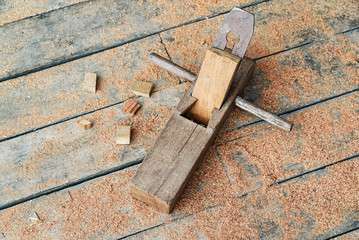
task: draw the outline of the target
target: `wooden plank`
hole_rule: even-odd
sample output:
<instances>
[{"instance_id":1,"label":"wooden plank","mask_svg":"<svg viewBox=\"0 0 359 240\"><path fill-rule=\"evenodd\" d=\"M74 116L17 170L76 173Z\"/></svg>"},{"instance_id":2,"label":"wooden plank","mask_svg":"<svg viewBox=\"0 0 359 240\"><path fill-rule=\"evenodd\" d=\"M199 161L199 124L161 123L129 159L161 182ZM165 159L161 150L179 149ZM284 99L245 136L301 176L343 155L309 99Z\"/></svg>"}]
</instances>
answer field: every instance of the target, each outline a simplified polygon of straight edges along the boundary
<instances>
[{"instance_id":1,"label":"wooden plank","mask_svg":"<svg viewBox=\"0 0 359 240\"><path fill-rule=\"evenodd\" d=\"M212 110L215 108L220 109L228 92L228 91L231 86L233 78L235 74L241 58L231 54L230 52L224 51L211 47L207 51L199 73L197 79L196 84L193 90L192 96L197 99L197 101L188 113L188 117L206 125L207 125L211 117Z\"/></svg>"},{"instance_id":2,"label":"wooden plank","mask_svg":"<svg viewBox=\"0 0 359 240\"><path fill-rule=\"evenodd\" d=\"M1 92L0 95L0 101L6 104L0 104L0 138L7 137L37 128L41 126L113 104L118 103L135 96L130 90L131 80L137 80L141 81L151 79L155 84L154 91L169 87L178 83L178 79L173 77L169 74L150 63L147 59L148 55L153 51L166 55L165 50L158 36L153 36L130 44L100 53L20 78L0 83ZM82 86L84 73L94 71L99 75L96 94L91 94L83 91Z\"/></svg>"},{"instance_id":3,"label":"wooden plank","mask_svg":"<svg viewBox=\"0 0 359 240\"><path fill-rule=\"evenodd\" d=\"M355 54L359 45L355 43L358 41L357 32L352 32L344 35L336 36L326 42L316 44L309 48L303 48L287 52L282 55L271 56L268 60L260 60L258 67L267 71L276 66L281 70L281 75L284 75L283 68L289 68L285 64L289 61L297 61L298 55L301 60L305 55L309 58L313 58L316 62L322 66L321 75L315 71L310 71L302 76L303 71L307 71L306 69L312 67L304 61L296 62L297 64L292 73L292 77L299 76L300 83L309 83L305 78L312 79L313 87L304 87L300 85L293 89L292 84L284 82L280 82L282 78L275 75L277 77L271 77L272 81L279 81L283 87L281 90L283 93L294 90L296 94L291 102L287 98L279 99L276 92L272 91L268 91L270 85L270 88L276 88L277 84L271 84L266 82L267 77L273 76L273 73L265 76L260 71L255 73L256 77L252 80L256 84L250 84L250 88L255 89L262 86L261 92L266 93L268 99L278 99L281 103L278 107L287 107L301 105L315 100L315 98L327 97L355 88L357 83L357 75L355 75L355 64L353 58L348 58L351 54ZM40 118L36 112L36 111L40 111L37 103L41 100L41 96L49 96L49 105L43 105L43 111L48 111L48 114L58 114L53 116L61 116L62 111L66 111L65 110L53 112L49 106L54 105L54 102L64 103L60 107L66 109L67 103L59 97L64 94L68 95L71 91L59 93L55 89L61 89L58 84L63 83L67 79L64 74L64 70L61 71L61 67L56 69L53 69L47 74L40 78L42 84L34 84L35 79L29 79L25 82L18 81L16 85L13 85L7 96L3 101L12 104L0 104L1 111L0 112L1 116L0 120L4 121L0 125L4 129L16 128L20 127L25 128L30 126L29 122L36 122ZM64 168L63 172L55 174L57 177L57 182L46 182L45 184L41 184L42 180L38 177L38 179L32 182L28 182L26 179L31 178L32 175L29 171L27 176L21 177L17 185L13 179L17 179L19 176L15 174L11 176L5 174L6 170L11 171L8 169L21 169L20 165L22 161L25 166L29 166L30 169L34 169L30 163L32 162L29 152L39 152L33 149L38 149L43 144L45 149L43 152L47 152L48 156L45 153L40 159L46 158L38 161L43 162L42 166L35 167L38 176L42 176L47 181L50 172L43 168L47 165L53 169L62 168L59 166L64 166L63 162L67 159L65 152L70 151L70 149L65 150L62 155L57 152L55 159L63 159L63 161L59 160L53 161L50 155L50 145L53 144L57 145L54 139L50 140L49 146L45 146L46 139L41 139L41 133L38 134L40 141L39 146L34 145L28 146L33 140L32 137L28 138L23 136L9 143L2 142L0 146L3 150L7 146L14 146L10 156L6 155L7 160L2 159L3 169L2 175L14 183L8 186L13 186L10 188L3 188L6 186L6 182L2 185L3 199L8 199L9 195L10 201L24 197L65 183L75 175L76 169L69 166L70 171ZM110 75L111 69L104 68L104 71L109 74L107 75L108 87L104 87L105 94L100 95L99 101L104 96L108 96L108 102L112 99L117 100L121 93L115 91L113 94L109 89L122 89L123 84L117 88L113 88L116 84L117 81L111 80ZM98 169L99 171L106 168L106 166L100 169L97 166L102 164L101 160L92 162L86 157L73 158L73 164L77 166L85 167L84 162L89 161L87 168L92 169L90 174L95 173ZM219 137L217 141L228 140L246 135L259 130L261 126L258 126L259 129L249 130L241 129L240 131L223 133ZM82 75L84 71L81 67L85 66L82 61L70 66L76 72L76 68L80 69L75 80L77 81L75 84L71 81L67 82L65 86L79 86L82 80ZM246 121L246 113L234 111L231 112L229 120L227 119L226 125L229 126L236 121ZM326 59L316 59L315 56L319 56L318 52L323 53L322 55L325 56L333 50L337 68L328 67ZM66 129L66 134L77 124L71 122L71 126L64 124L59 124L59 129L53 127L47 130L43 130L44 136L53 131L56 133L63 132L62 128ZM156 101L157 105L165 107L168 103L172 106L176 106L180 97L172 99L163 95L164 102ZM107 54L111 54L126 57L126 53L125 51L121 53L111 51L104 55L100 55L95 58L88 58L86 63L89 64L90 62L95 63L99 61L97 57L106 57ZM26 102L33 106L38 106L34 110L34 117L30 120L25 118L26 114L24 114L30 110L20 106L26 106ZM93 98L91 102L91 108L84 107L85 111L93 108L99 106L104 103L96 100L98 98ZM48 92L41 92L42 86L50 86L46 85L50 80L54 82ZM17 126L15 121L10 121L11 117L15 119L20 115L21 117L23 122ZM150 137L143 135L145 143L150 138L149 142L153 141L153 132L150 132ZM32 84L40 87L38 88L24 90L24 84L29 86ZM164 126L158 128L151 124L148 126L154 129L154 133L158 133ZM349 79L338 84L337 79L344 75ZM115 116L119 113L112 112L109 116L100 111L102 113L107 116L107 120L112 119L111 116ZM114 68L114 75L117 76L121 72L121 68ZM34 91L30 99L26 99L27 91ZM59 77L58 79L47 78L45 77L51 75ZM343 52L348 54L342 55L338 55L335 50L338 50L338 53ZM173 90L167 90L172 94L178 94ZM19 101L11 102L11 96ZM51 98L51 93L60 98ZM167 82L163 80L158 80L166 85ZM71 145L71 138L69 138L69 142L65 144ZM48 118L46 118L41 121L49 122ZM142 46L148 44L148 42L142 42ZM19 109L19 111L10 111L10 109ZM132 46L128 46L128 51L131 51ZM79 104L75 109L82 109ZM40 91L38 95L35 94L35 90ZM128 75L135 74L132 72L127 72ZM93 64L88 68L93 70ZM84 171L82 176L86 176L86 171ZM109 126L109 129L114 129L113 126ZM146 52L144 49L144 53L140 52L144 56ZM95 94L97 95L101 93L101 90ZM139 61L135 61L133 62L129 62L134 64ZM114 62L119 61L115 57ZM33 100L36 96L39 100ZM166 122L162 118L161 123ZM77 148L75 143L73 150ZM281 67L281 63L283 63L284 67ZM48 102L40 101L44 104ZM129 60L133 59L130 55ZM5 91L6 87L1 89ZM34 189L37 184L38 188ZM120 107L118 111L122 111ZM140 157L144 157L143 153ZM16 162L15 166L12 162ZM269 84L267 89L266 84ZM162 94L161 91L157 94ZM97 158L102 160L102 157ZM61 73L60 75L54 73ZM23 89L22 92L18 90ZM19 115L14 116L15 113ZM311 74L309 78L309 73ZM165 118L162 114L161 116Z\"/></svg>"},{"instance_id":4,"label":"wooden plank","mask_svg":"<svg viewBox=\"0 0 359 240\"><path fill-rule=\"evenodd\" d=\"M117 1L109 0L90 1L46 13L38 17L30 18L0 26L0 54L0 64L2 68L0 74L0 81L15 76L56 64L107 48L120 45L133 40L154 34L169 28L203 17L211 15L216 12L230 10L233 6L233 2L219 3L214 1L204 4L197 3L190 5L179 2ZM167 9L181 9L181 14L174 15L173 11ZM254 2L252 0L243 0L242 3Z\"/></svg>"},{"instance_id":5,"label":"wooden plank","mask_svg":"<svg viewBox=\"0 0 359 240\"><path fill-rule=\"evenodd\" d=\"M238 190L239 185L245 190L255 190L249 185L261 177L256 177L256 167L251 165L259 152L268 151L267 145L284 137L276 135L284 132L273 128L266 132L260 131L258 124L250 128L268 137L262 139L252 136L250 141L246 139L242 143L234 144L237 148L217 148L235 184L231 185L214 147L210 148L204 163L192 179L171 215L164 215L131 198L128 186L137 168L131 168L83 183L79 185L23 203L13 207L0 211L0 232L11 239L24 234L33 239L60 235L70 239L75 233L78 238L117 238L165 223L163 226L149 232L165 238L167 229L173 233L180 229L179 234L183 237L187 234L204 234L208 237L239 233L253 234L254 239L260 236L277 236L277 231L264 231L272 229L282 229L284 236L293 236L323 239L352 228L356 216L353 212L357 205L358 158L343 163L339 163L320 171L280 185L276 187L269 187L252 192L239 198L236 193L244 193ZM273 145L272 152L278 151L285 158L313 164L303 170L310 170L312 166L321 166L330 162L334 162L351 155L356 148L351 145L356 143L352 132L347 126L352 125L355 112L353 105L358 97L353 95L348 98L344 97L295 112L291 117L296 121L305 119L304 127L295 128L285 139L289 144L300 136L309 142L293 155L296 145L292 151L283 150L282 144ZM308 133L314 115L319 116L324 119L326 113L332 116L321 125L327 129L327 125L332 125L327 132L335 132L324 137L319 124ZM247 163L242 152L237 152L241 144L256 146ZM29 215L36 212L41 220L40 224L31 226L27 221ZM297 175L298 165L286 165L289 177ZM319 157L312 157L311 146L329 154ZM242 166L232 173L229 162L237 162ZM282 167L280 163L276 165L268 165L267 171L276 170ZM239 227L241 231L230 232L228 228ZM206 229L213 229L213 235L207 235ZM271 159L257 159L269 164ZM174 220L189 215L188 220ZM198 222L202 219L208 220L207 225ZM79 160L83 164L87 164L84 158ZM160 97L156 102L164 102ZM260 140L264 140L264 144L258 144ZM267 176L264 171L258 174ZM229 157L223 154L224 149ZM241 180L234 178L236 174ZM163 91L163 96L169 93ZM96 217L101 215L101 221ZM270 225L270 219L275 223Z\"/></svg>"},{"instance_id":6,"label":"wooden plank","mask_svg":"<svg viewBox=\"0 0 359 240\"><path fill-rule=\"evenodd\" d=\"M212 206L200 212L179 219L175 221L169 221L165 224L140 232L130 239L195 239L199 237L207 239L326 239L357 227L357 199L359 195L355 188L355 184L358 184L359 159L351 161L335 165L328 168L324 176L319 177L314 174L310 175L307 180L270 188L265 191L256 191L243 198L237 198L227 199L227 204Z\"/></svg>"},{"instance_id":7,"label":"wooden plank","mask_svg":"<svg viewBox=\"0 0 359 240\"><path fill-rule=\"evenodd\" d=\"M262 124L248 129L242 129L240 138L236 140L224 139L216 144L221 144L217 149L220 156L227 171L228 177L231 181L233 185L233 189L240 195L259 189L264 189L275 183L310 170L326 165L353 155L358 154L359 130L352 124L357 121L357 113L358 107L353 107L357 104L359 97L359 93L355 92L344 96L316 105L308 109L296 112L287 117L295 124L291 132L288 133L274 127L270 127Z\"/></svg>"},{"instance_id":8,"label":"wooden plank","mask_svg":"<svg viewBox=\"0 0 359 240\"><path fill-rule=\"evenodd\" d=\"M22 0L2 0L1 5L0 26L13 21L17 21L24 18L30 17L36 15L42 14L49 11L53 11L59 8L67 7L67 6L79 3L88 0L69 0L51 1L27 0L25 5Z\"/></svg>"},{"instance_id":9,"label":"wooden plank","mask_svg":"<svg viewBox=\"0 0 359 240\"><path fill-rule=\"evenodd\" d=\"M129 80L155 79L155 90L175 84L179 81L165 71L159 70L146 60L147 56L153 51L163 56L168 57L159 38L154 36L120 47L22 77L1 83L0 101L7 104L0 104L0 139L34 129L56 121L125 100L132 95L127 90L129 86ZM345 57L340 52L357 55L358 46L356 33L346 33L344 39L339 37L322 42L294 50L297 54L284 53L259 60L259 69L255 73L256 77L249 87L247 96L251 95L256 104L274 112L304 105L314 101L357 88L354 57ZM315 39L332 36L336 32L354 27L355 20L358 16L352 3L346 1L336 8L328 8L334 1L316 1L317 8L301 7L303 1L284 1L280 0L260 4L246 9L256 15L256 29L252 44L247 52L251 57L256 58ZM160 34L173 61L194 72L198 72L206 50L213 41L222 20L222 16L187 25ZM80 93L76 86L81 86L82 73L95 70L101 76L96 97ZM235 110L227 122L227 128L240 126L256 119L247 115L242 115L239 110ZM342 68L353 81L337 85L337 79L342 77ZM282 91L280 87L285 85L291 96L280 98L277 92ZM291 14L290 24L297 27L280 27L288 24L287 9L299 9ZM1 59L5 59L12 55L6 51L0 51ZM298 84L291 84L295 80L290 77L298 74L304 74L298 79ZM311 67L315 68L314 64L321 67L321 74L315 70L310 70ZM47 55L50 41L43 45ZM340 22L337 18L344 11L346 14ZM316 84L313 88L305 87L310 83ZM280 28L280 34L273 34L276 29ZM280 69L280 75L276 75L275 69ZM281 77L290 73L294 74L286 78ZM318 50L322 54L312 54ZM171 12L172 17L179 14ZM203 5L196 8L201 10ZM43 58L35 62L40 63ZM179 4L178 1L170 4ZM181 18L176 16L176 21ZM339 49L332 53L333 49ZM62 111L54 111L55 108ZM324 17L327 21L323 22Z\"/></svg>"},{"instance_id":10,"label":"wooden plank","mask_svg":"<svg viewBox=\"0 0 359 240\"><path fill-rule=\"evenodd\" d=\"M6 237L11 239L26 236L21 239L54 238L60 236L67 239L74 237L83 239L96 238L104 239L108 238L115 239L131 235L131 238L164 238L168 239L177 238L194 238L199 235L211 238L220 238L225 239L227 235L236 236L241 233L254 238L265 237L270 238L278 237L279 231L285 237L321 239L343 232L352 228L355 221L355 214L351 214L356 207L357 192L355 186L357 182L358 158L351 161L332 166L325 170L325 174L313 174L302 180L269 188L266 192L260 191L253 192L246 197L238 199L232 191L219 160L213 152L192 180L174 213L170 215L160 213L131 198L128 185L137 168L133 167L99 178L95 179L50 195L46 195L28 202L0 211L0 232ZM38 214L41 223L32 226L27 220L34 212ZM147 229L146 234L135 233ZM99 222L97 216L101 216ZM329 197L327 190L331 193Z\"/></svg>"},{"instance_id":11,"label":"wooden plank","mask_svg":"<svg viewBox=\"0 0 359 240\"><path fill-rule=\"evenodd\" d=\"M187 87L183 84L166 90L155 92L151 98L141 98L135 99L144 106L133 117L122 112L123 103L86 115L86 119L93 123L93 127L88 131L84 131L77 126L78 119L84 118L84 116L66 121L1 143L0 148L0 201L0 207L20 199L85 178L98 173L141 161L164 127L170 115L174 110ZM116 145L116 137L120 125L129 125L133 126L131 145Z\"/></svg>"},{"instance_id":12,"label":"wooden plank","mask_svg":"<svg viewBox=\"0 0 359 240\"><path fill-rule=\"evenodd\" d=\"M60 63L68 59L72 59L102 49L117 45L179 25L197 18L211 15L216 12L229 10L234 6L233 2L222 2L212 1L206 4L198 4L190 5L180 2L160 3L151 3L144 1L139 6L137 1L130 1L122 2L106 0L104 1L91 1L47 13L38 18L25 19L19 22L10 23L1 27L0 40L3 44L0 47L0 55L2 70L0 74L0 79L5 79L26 73L41 68ZM258 20L263 18L264 24L256 26L256 33L262 33L263 29L268 27L267 22L281 21L282 26L280 30L271 24L270 29L275 28L275 34L266 33L256 40L252 39L252 45L262 52L261 56L270 53L267 43L278 50L282 50L286 46L292 46L304 41L330 36L335 32L341 31L349 26L353 26L357 20L356 7L353 2L347 0L334 11L318 14L314 8L309 8L309 13L299 0L288 1L282 0L280 2L259 4L245 9L256 15ZM315 5L319 9L325 9L332 4L336 4L335 0L328 1L322 0L316 0ZM298 10L292 13L291 21L282 22L289 6ZM176 15L167 9L182 9L181 14ZM220 24L218 24L213 28L214 34L208 35L213 38ZM343 12L347 13L339 22L337 16ZM142 14L132 14L139 9L146 12ZM252 2L252 0L244 0L242 4ZM282 32L289 28L288 35ZM287 42L287 36L290 36L291 43ZM276 40L278 34L281 38ZM52 52L47 50L53 48ZM112 6L109 10L108 6ZM256 45L259 41L260 45Z\"/></svg>"},{"instance_id":13,"label":"wooden plank","mask_svg":"<svg viewBox=\"0 0 359 240\"><path fill-rule=\"evenodd\" d=\"M61 236L65 238L71 238L70 236L83 239L92 237L104 239L108 238L115 239L125 236L137 231L173 220L179 217L189 214L197 212L211 204L215 205L222 201L218 196L223 196L224 186L230 187L225 181L226 179L220 161L213 150L207 156L210 160L206 166L205 180L211 181L206 186L204 191L199 191L195 190L204 178L196 179L196 185L191 184L191 190L186 195L190 195L192 199L198 197L207 201L198 201L194 204L186 204L175 210L173 215L162 214L152 208L148 207L131 197L128 185L138 166L125 169L81 184L53 194L47 195L41 197L7 209L0 211L0 230L6 237L11 238L22 236L24 234L29 238L43 238L43 236L54 238ZM36 212L42 221L37 225L30 225L27 221L27 216L32 212ZM211 174L216 176L224 182L214 182L212 176L207 175L209 169ZM97 221L97 216L101 216L102 221ZM86 229L79 230L86 225Z\"/></svg>"},{"instance_id":14,"label":"wooden plank","mask_svg":"<svg viewBox=\"0 0 359 240\"><path fill-rule=\"evenodd\" d=\"M211 125L211 128L205 128L190 120L180 115L178 111L174 113L163 132L156 142L152 150L141 165L133 179L130 186L131 192L134 197L163 212L171 212L184 188L193 175L194 171L201 162L208 148L212 142L229 112L230 112L235 96L244 89L246 85L253 73L254 67L254 61L244 57L239 67L238 72L243 73L238 77L228 98L218 114L215 116L218 121ZM187 92L183 99L186 100L190 93Z\"/></svg>"},{"instance_id":15,"label":"wooden plank","mask_svg":"<svg viewBox=\"0 0 359 240\"><path fill-rule=\"evenodd\" d=\"M245 94L245 98L271 112L278 113L290 110L355 89L359 88L357 69L358 64L352 56L359 55L359 31L355 30L344 34L340 34L324 40L320 41L264 58L256 61L258 66L254 74L253 80L248 87ZM193 72L198 72L200 64L210 41L206 41L202 45L200 39L208 39L208 35L215 34L215 26L221 23L219 19L212 19L205 23L185 26L187 32L191 32L196 38L190 41L183 34L184 29L177 29L161 34L173 61ZM277 42L277 46L272 46L265 39L270 36L275 36L271 33L272 29L266 23L266 27L262 26L260 19L256 18L256 28L254 37L247 52L249 56L259 57L265 48L265 53L278 49L283 41ZM257 118L236 108L231 114L225 125L226 130L237 128L257 120ZM268 8L263 8L262 17L281 26L288 20L284 16L282 20L265 15ZM282 6L279 1L276 9L271 9L272 13L280 9L285 12L284 6L288 7L286 3ZM292 43L297 42L301 38L295 33L296 38L284 37ZM313 26L301 32L322 31ZM198 49L199 54L193 57L193 48ZM347 79L339 83L337 79ZM319 17L315 13L312 18ZM273 38L270 42L275 42ZM262 49L261 45L266 45ZM286 44L289 42L283 40Z\"/></svg>"}]
</instances>

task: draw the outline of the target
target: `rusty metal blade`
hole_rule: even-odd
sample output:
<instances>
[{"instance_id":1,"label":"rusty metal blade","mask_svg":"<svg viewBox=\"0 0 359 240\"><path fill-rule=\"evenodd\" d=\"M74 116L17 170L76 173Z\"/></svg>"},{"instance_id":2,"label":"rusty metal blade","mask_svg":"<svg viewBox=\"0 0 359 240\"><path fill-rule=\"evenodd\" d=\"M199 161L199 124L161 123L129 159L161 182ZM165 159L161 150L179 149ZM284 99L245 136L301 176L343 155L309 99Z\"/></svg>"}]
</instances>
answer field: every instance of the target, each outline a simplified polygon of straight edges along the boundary
<instances>
[{"instance_id":1,"label":"rusty metal blade","mask_svg":"<svg viewBox=\"0 0 359 240\"><path fill-rule=\"evenodd\" d=\"M254 29L254 15L243 10L238 8L233 8L230 12L225 18L218 33L213 47L224 50L227 44L227 34L230 32L234 32L238 33L240 37L240 42L233 46L232 54L243 58L250 41L253 35Z\"/></svg>"}]
</instances>

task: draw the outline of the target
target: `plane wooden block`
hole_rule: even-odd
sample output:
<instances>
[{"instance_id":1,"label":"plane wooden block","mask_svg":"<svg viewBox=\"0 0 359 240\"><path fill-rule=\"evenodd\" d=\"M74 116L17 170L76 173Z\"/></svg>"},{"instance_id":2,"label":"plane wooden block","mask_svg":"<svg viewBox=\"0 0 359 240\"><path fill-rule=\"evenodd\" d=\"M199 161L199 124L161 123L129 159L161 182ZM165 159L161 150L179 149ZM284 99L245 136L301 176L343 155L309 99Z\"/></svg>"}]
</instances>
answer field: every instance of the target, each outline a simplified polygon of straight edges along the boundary
<instances>
[{"instance_id":1,"label":"plane wooden block","mask_svg":"<svg viewBox=\"0 0 359 240\"><path fill-rule=\"evenodd\" d=\"M213 108L210 118L206 127L187 118L186 115L193 107L198 100L192 96L196 81L192 85L181 100L176 110L150 152L137 171L130 184L130 191L134 197L163 212L170 213L194 172L201 162L219 130L233 107L233 103L237 95L243 92L254 71L254 60L244 57L241 61L237 70L234 69L235 74L233 83L223 103L219 109Z\"/></svg>"},{"instance_id":2,"label":"plane wooden block","mask_svg":"<svg viewBox=\"0 0 359 240\"><path fill-rule=\"evenodd\" d=\"M207 51L192 94L197 100L193 107L189 110L188 116L193 119L203 124L207 125L210 119L213 108L220 109L226 95L231 85L235 73L241 59L241 58L230 53L229 48L224 51L216 48L212 47L207 50Z\"/></svg>"}]
</instances>

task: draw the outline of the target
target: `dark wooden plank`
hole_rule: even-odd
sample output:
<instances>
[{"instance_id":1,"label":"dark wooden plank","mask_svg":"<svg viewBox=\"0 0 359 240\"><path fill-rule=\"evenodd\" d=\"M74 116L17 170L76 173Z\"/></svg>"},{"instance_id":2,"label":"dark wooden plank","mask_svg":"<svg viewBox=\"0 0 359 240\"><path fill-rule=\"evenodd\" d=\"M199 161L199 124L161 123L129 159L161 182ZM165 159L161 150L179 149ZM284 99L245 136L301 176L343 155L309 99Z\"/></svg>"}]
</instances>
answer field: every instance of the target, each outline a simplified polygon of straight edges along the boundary
<instances>
[{"instance_id":1,"label":"dark wooden plank","mask_svg":"<svg viewBox=\"0 0 359 240\"><path fill-rule=\"evenodd\" d=\"M170 120L149 154L141 165L133 179L130 186L131 192L134 197L163 212L171 212L184 188L192 176L195 170L201 162L208 148L214 139L226 117L229 113L233 104L234 99L245 87L252 75L254 70L254 61L245 57L239 65L237 77L230 93L222 107L213 117L216 120L211 120L211 125L207 128L201 126L182 116L176 111ZM192 90L192 87L182 99L186 101ZM193 85L197 84L194 81Z\"/></svg>"},{"instance_id":2,"label":"dark wooden plank","mask_svg":"<svg viewBox=\"0 0 359 240\"><path fill-rule=\"evenodd\" d=\"M0 143L0 191L0 203L1 207L20 199L85 178L98 173L141 161L146 155L148 150L153 144L158 135L165 125L170 115L175 109L186 88L185 84L154 93L151 98L140 98L136 99L142 106L133 118L122 111L123 103L80 117L16 138ZM132 125L131 145L116 145L116 136L120 125ZM78 122L83 119L87 119L92 122L93 127L85 131L78 127Z\"/></svg>"}]
</instances>

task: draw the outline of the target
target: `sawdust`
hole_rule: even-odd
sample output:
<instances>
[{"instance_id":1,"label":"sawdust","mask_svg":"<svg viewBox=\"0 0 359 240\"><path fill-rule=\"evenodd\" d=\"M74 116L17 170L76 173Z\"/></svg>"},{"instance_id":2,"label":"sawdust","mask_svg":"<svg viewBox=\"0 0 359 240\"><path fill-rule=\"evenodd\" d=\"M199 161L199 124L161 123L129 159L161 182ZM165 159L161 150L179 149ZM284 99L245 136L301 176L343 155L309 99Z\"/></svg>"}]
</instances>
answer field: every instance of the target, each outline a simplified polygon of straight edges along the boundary
<instances>
[{"instance_id":1,"label":"sawdust","mask_svg":"<svg viewBox=\"0 0 359 240\"><path fill-rule=\"evenodd\" d=\"M351 130L356 122L355 101L351 100L348 104L341 103L333 109L320 105L320 110L304 112L297 116L290 117L298 127L291 132L293 141L287 141L290 135L270 127L256 126L241 133L229 132L218 140L218 145L237 137L244 137L243 142L222 146L219 150L234 183L230 185L218 158L212 148L200 170L195 175L175 209L174 214L194 214L192 223L168 228L167 236L195 238L201 233L208 238L258 237L265 230L272 231L272 221L289 237L299 238L301 224L310 227L310 222L314 221L311 232L315 235L322 233L341 225L349 215L357 214L358 198L356 187L358 183L357 166L349 162L338 164L330 168L322 178L315 175L303 182L283 184L279 187L268 187L273 182L300 172L301 168L290 172L283 172L281 161L295 159L303 162L305 168L310 168L331 162L333 156L339 159L345 157L358 147L351 141L356 132ZM35 238L42 234L57 232L64 239L79 237L87 238L104 234L121 235L163 222L169 222L168 217L160 214L129 196L127 186L135 170L120 171L117 177L105 177L102 183L99 179L89 183L89 187L60 192L41 198L39 202L25 203L1 212L1 229L8 237ZM314 93L322 92L325 97L331 89L336 89L336 81L326 80L336 76L325 73L325 88L322 81L316 86L310 87L317 80L303 77L300 80L306 94L289 89L290 83L281 89L281 83L271 83L260 102L261 105L281 109L278 92L290 91L288 98L296 102L300 95L307 97ZM299 41L296 35L291 39L277 35L287 29L293 30L292 24L285 26L283 21L276 23L284 26L258 32L263 35L253 42L249 54L257 55L271 53L273 49L281 49ZM260 69L270 78L276 80L294 78L301 75L312 77L315 71L311 69L303 69L305 59L305 55L298 54L298 58L302 63L302 68L291 65L283 70L278 62L281 58L274 58L260 62ZM260 170L266 173L263 178L238 176L244 171L232 166L223 152L235 153L238 149L257 163ZM333 47L328 50L324 45L310 51L317 52L322 60L328 59L329 54L343 58L345 63L356 64L354 58L356 51L357 46L341 37L340 44L332 43ZM159 118L156 114L148 115L146 121L142 122L138 119L133 119L131 123L138 127L146 125L142 136L157 137L170 112L165 109L160 109ZM203 54L199 54L197 50L187 54L185 46L191 47L192 42L174 50L166 43L172 57L186 63L186 67L196 72ZM36 208L41 220L40 224L28 227L20 216L26 207ZM314 11L306 11L302 21L300 15L293 19L320 26L322 34L330 35L334 31L323 21L314 21L310 14L315 15ZM103 129L98 142L112 141L112 130L121 123L116 122L113 126ZM358 70L354 67L344 70L350 74L344 84L357 82ZM263 186L262 191L257 191L255 186L245 179L262 181ZM249 190L256 190L237 201L234 193L242 193ZM213 40L208 35L201 48L203 52ZM274 16L282 11L276 3L278 10L260 8L264 12L273 12ZM118 155L105 155L104 161L114 161ZM105 115L109 121L116 121L115 112ZM282 152L292 152L289 159L280 159ZM286 6L287 9L300 9L300 2L295 5ZM348 11L344 3L337 7L344 12ZM273 29L276 39L267 42ZM161 227L153 230L165 237ZM99 128L105 124L95 118ZM141 138L139 132L135 132L135 139ZM174 42L182 35L179 31ZM296 28L306 30L297 23ZM336 13L335 7L328 14ZM181 57L182 51L186 52L185 57ZM321 153L316 158L312 155L317 153ZM342 146L336 146L337 139ZM313 99L318 99L318 95L313 95ZM110 66L117 66L111 61ZM147 127L147 121L152 123ZM302 232L309 231L303 228ZM325 67L329 67L329 61Z\"/></svg>"},{"instance_id":2,"label":"sawdust","mask_svg":"<svg viewBox=\"0 0 359 240\"><path fill-rule=\"evenodd\" d=\"M2 85L1 98L5 101L11 103L11 112L16 112L13 116L0 125L0 138L6 137L38 127L78 114L107 106L114 103L120 102L135 95L129 89L132 80L140 79L144 81L151 81L155 82L155 91L176 85L179 81L166 71L157 67L148 61L146 56L152 51L163 55L164 51L163 46L160 42L158 36L152 38L139 41L132 45L128 45L107 51L68 63L12 80L1 83ZM96 94L83 92L82 88L83 74L88 71L95 71L98 75L98 85ZM134 54L143 60L133 59ZM137 50L138 45L141 45L142 51ZM23 91L18 91L20 86ZM119 61L125 63L119 65ZM129 63L133 67L128 67Z\"/></svg>"},{"instance_id":3,"label":"sawdust","mask_svg":"<svg viewBox=\"0 0 359 240\"><path fill-rule=\"evenodd\" d=\"M356 120L356 114L353 107L358 95L352 95L323 104L297 114L288 118L289 120L294 122L294 129L289 133L285 132L274 127L269 127L225 144L218 147L218 150L227 168L230 177L234 183L234 188L238 194L244 194L254 190L261 189L264 191L272 184L280 180L302 172L308 170L334 162L356 153L358 146L356 141L358 134L353 124Z\"/></svg>"},{"instance_id":4,"label":"sawdust","mask_svg":"<svg viewBox=\"0 0 359 240\"><path fill-rule=\"evenodd\" d=\"M354 188L359 179L356 170L359 164L351 162L345 162L330 168L326 177L318 178L313 175L307 180L268 189L264 194L260 192L254 192L243 198L239 199L230 198L224 203L219 206L211 207L194 215L187 216L162 227L139 234L135 238L142 239L149 239L157 237L162 237L170 239L194 239L200 236L211 239L242 239L253 238L286 239L311 238L321 236L343 224L352 214L356 214L358 194Z\"/></svg>"}]
</instances>

